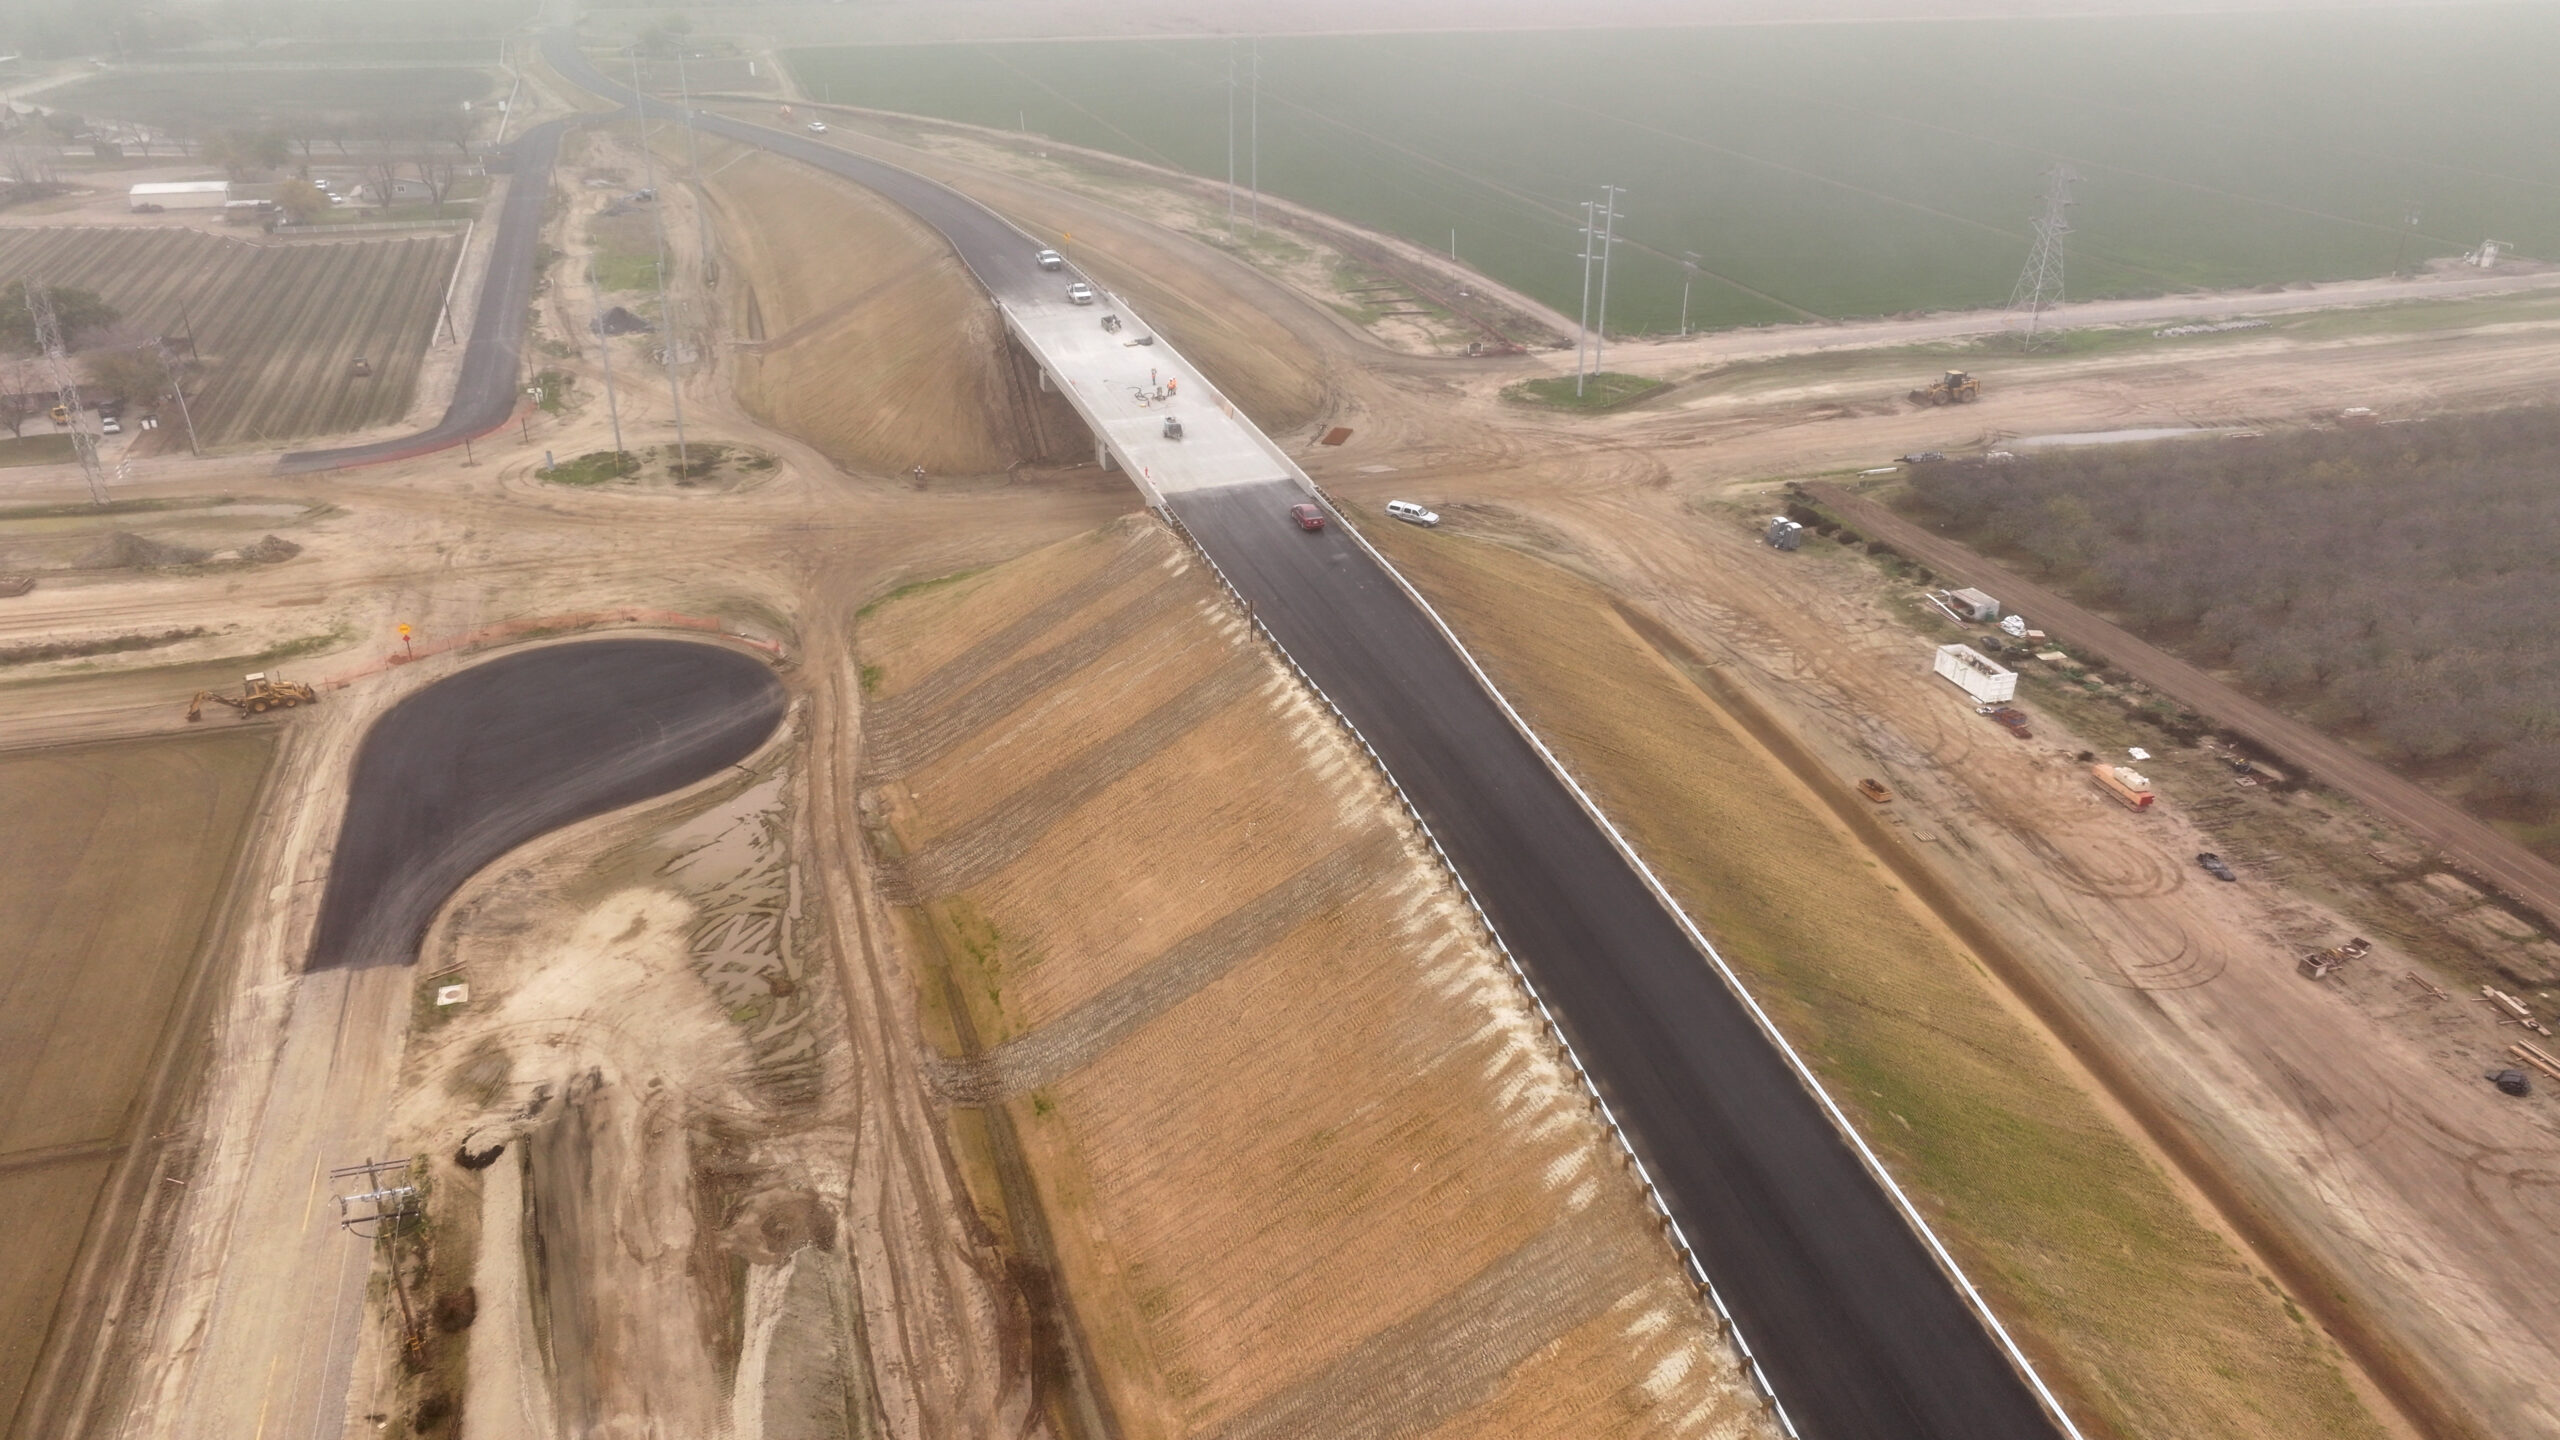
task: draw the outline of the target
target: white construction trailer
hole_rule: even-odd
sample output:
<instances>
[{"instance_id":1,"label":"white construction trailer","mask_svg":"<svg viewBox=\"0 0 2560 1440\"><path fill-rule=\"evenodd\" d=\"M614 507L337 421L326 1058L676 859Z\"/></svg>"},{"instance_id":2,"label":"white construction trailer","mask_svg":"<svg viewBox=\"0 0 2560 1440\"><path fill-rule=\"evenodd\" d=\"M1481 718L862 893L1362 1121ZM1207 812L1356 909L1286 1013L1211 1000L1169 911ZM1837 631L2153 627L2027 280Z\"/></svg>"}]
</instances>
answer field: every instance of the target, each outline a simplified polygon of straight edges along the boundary
<instances>
[{"instance_id":1,"label":"white construction trailer","mask_svg":"<svg viewBox=\"0 0 2560 1440\"><path fill-rule=\"evenodd\" d=\"M1934 668L1936 673L1956 684L1981 704L2004 704L2015 698L2017 674L1992 661L1967 644L1956 643L1937 647Z\"/></svg>"},{"instance_id":2,"label":"white construction trailer","mask_svg":"<svg viewBox=\"0 0 2560 1440\"><path fill-rule=\"evenodd\" d=\"M153 206L165 210L188 209L220 209L230 201L230 184L225 181L200 181L196 182L160 182L136 184L129 190L129 205L137 212Z\"/></svg>"}]
</instances>

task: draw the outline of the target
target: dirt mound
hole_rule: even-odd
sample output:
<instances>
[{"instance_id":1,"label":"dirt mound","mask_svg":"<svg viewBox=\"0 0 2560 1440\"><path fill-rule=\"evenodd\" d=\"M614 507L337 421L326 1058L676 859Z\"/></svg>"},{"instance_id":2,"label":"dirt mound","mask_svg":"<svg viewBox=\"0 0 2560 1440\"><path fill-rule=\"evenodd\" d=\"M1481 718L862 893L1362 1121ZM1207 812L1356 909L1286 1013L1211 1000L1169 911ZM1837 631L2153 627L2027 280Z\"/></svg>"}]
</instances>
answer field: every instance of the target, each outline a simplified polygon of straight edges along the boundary
<instances>
[{"instance_id":1,"label":"dirt mound","mask_svg":"<svg viewBox=\"0 0 2560 1440\"><path fill-rule=\"evenodd\" d=\"M1653 1212L1534 1011L1369 764L1261 645L1206 573L1163 528L1136 520L882 607L859 634L869 680L866 809L882 818L884 893L906 897L941 1092L957 1106L951 1140L982 1207L1002 1221L1018 1272L1051 1275L1067 1303L1040 1317L1073 1384L1132 1435L1759 1435L1767 1424L1734 1353L1717 1339Z\"/></svg>"},{"instance_id":2,"label":"dirt mound","mask_svg":"<svg viewBox=\"0 0 2560 1440\"><path fill-rule=\"evenodd\" d=\"M242 547L239 553L243 559L262 564L279 563L299 555L304 548L299 544L269 533L253 544Z\"/></svg>"},{"instance_id":3,"label":"dirt mound","mask_svg":"<svg viewBox=\"0 0 2560 1440\"><path fill-rule=\"evenodd\" d=\"M1019 364L988 300L939 235L866 191L759 152L721 168L712 186L724 226L723 245L751 289L734 307L746 341L737 351L736 394L751 413L850 466L876 471L989 473L1081 446L1081 429L1061 399L1041 396Z\"/></svg>"}]
</instances>

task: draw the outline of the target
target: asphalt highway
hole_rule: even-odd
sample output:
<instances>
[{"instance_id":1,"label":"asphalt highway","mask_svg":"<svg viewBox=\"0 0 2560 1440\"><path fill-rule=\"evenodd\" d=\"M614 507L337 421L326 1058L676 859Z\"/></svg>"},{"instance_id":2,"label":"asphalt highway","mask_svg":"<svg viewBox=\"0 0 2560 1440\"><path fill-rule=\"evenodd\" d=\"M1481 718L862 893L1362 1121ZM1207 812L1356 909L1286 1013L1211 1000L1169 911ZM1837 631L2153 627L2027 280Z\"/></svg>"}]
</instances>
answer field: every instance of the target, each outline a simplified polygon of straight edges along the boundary
<instances>
[{"instance_id":1,"label":"asphalt highway","mask_svg":"<svg viewBox=\"0 0 2560 1440\"><path fill-rule=\"evenodd\" d=\"M1268 481L1169 494L1167 502L1313 679L1355 723L1423 814L1603 1089L1798 1430L1812 1440L2052 1440L2059 1430L1912 1228L1738 998L1398 584L1340 529L1300 532L1285 511L1311 497L1292 481ZM990 292L1008 301L1047 296L1060 280L1031 262L1036 243L981 205L910 172L800 136L706 114L698 126L872 187L939 229ZM592 69L564 34L545 39L549 62L569 80L628 103L630 92Z\"/></svg>"},{"instance_id":2,"label":"asphalt highway","mask_svg":"<svg viewBox=\"0 0 2560 1440\"><path fill-rule=\"evenodd\" d=\"M306 473L397 460L454 446L505 425L516 408L524 326L534 290L536 256L553 169L566 121L552 121L530 128L509 147L510 181L499 215L491 253L454 394L441 422L417 434L350 447L287 453L277 461L281 473Z\"/></svg>"},{"instance_id":3,"label":"asphalt highway","mask_svg":"<svg viewBox=\"0 0 2560 1440\"><path fill-rule=\"evenodd\" d=\"M677 640L605 639L542 647L486 661L429 686L390 709L369 731L356 759L348 808L328 874L310 970L410 963L437 910L461 883L506 852L551 830L677 789L751 755L778 726L786 705L781 685L763 661L716 645Z\"/></svg>"}]
</instances>

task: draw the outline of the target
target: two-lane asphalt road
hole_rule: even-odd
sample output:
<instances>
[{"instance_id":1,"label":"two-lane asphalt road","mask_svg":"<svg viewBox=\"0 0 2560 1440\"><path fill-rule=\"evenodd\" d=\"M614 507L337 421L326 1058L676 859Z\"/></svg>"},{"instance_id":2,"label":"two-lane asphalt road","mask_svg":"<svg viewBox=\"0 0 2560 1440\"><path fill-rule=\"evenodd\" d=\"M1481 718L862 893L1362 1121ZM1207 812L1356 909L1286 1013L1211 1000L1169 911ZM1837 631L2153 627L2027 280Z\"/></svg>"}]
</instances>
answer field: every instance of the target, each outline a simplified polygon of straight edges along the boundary
<instances>
[{"instance_id":1,"label":"two-lane asphalt road","mask_svg":"<svg viewBox=\"0 0 2560 1440\"><path fill-rule=\"evenodd\" d=\"M1340 529L1302 533L1284 515L1310 494L1264 469L1225 486L1203 484L1168 493L1165 500L1316 682L1359 727L1430 824L1610 1100L1793 1421L1812 1440L2053 1440L2058 1428L2003 1345L1938 1266L1928 1246L1737 996L1395 579ZM1009 303L1046 296L1058 281L1033 263L1034 242L979 204L910 172L801 136L705 115L702 129L782 154L872 187L938 228L992 293ZM567 79L628 103L629 93L590 67L567 35L551 36L545 54Z\"/></svg>"}]
</instances>

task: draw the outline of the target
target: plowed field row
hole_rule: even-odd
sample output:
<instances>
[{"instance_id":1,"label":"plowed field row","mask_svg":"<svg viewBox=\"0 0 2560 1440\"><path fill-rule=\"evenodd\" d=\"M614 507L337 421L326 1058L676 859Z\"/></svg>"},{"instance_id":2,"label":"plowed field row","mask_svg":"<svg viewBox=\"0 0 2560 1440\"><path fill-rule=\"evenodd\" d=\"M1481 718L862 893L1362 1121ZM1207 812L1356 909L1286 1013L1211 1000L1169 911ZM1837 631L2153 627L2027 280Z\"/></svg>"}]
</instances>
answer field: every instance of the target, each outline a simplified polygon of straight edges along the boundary
<instances>
[{"instance_id":1,"label":"plowed field row","mask_svg":"<svg viewBox=\"0 0 2560 1440\"><path fill-rule=\"evenodd\" d=\"M92 289L121 311L131 327L153 334L193 333L207 369L189 397L198 436L205 447L259 447L392 422L407 411L460 241L453 234L352 241L261 244L197 231L67 227L0 231L0 278ZM175 425L141 439L166 448L184 443ZM357 357L372 362L371 378L350 373Z\"/></svg>"}]
</instances>

